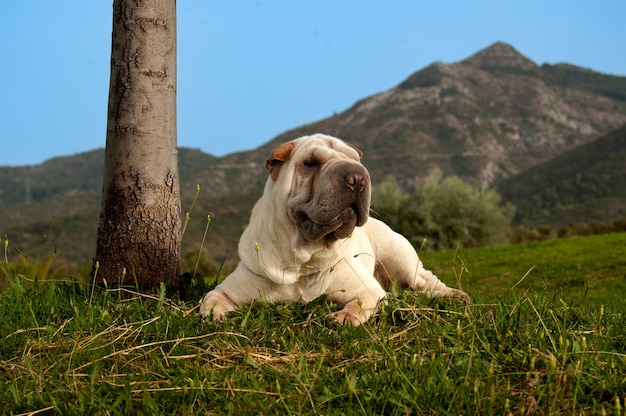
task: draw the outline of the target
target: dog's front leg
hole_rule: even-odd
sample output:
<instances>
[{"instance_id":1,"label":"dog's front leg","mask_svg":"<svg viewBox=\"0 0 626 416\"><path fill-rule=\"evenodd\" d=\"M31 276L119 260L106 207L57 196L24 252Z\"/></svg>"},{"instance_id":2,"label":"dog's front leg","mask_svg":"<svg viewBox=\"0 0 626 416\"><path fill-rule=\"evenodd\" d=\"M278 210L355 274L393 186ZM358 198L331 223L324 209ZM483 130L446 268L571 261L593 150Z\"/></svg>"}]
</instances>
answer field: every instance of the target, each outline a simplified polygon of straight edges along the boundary
<instances>
[{"instance_id":1,"label":"dog's front leg","mask_svg":"<svg viewBox=\"0 0 626 416\"><path fill-rule=\"evenodd\" d=\"M363 278L355 275L350 275L350 277L345 279L338 279L340 284L336 284L328 294L331 300L343 308L331 314L332 318L337 322L345 325L349 324L356 326L366 322L376 311L379 303L386 295L385 291L376 279L372 276L365 275Z\"/></svg>"},{"instance_id":2,"label":"dog's front leg","mask_svg":"<svg viewBox=\"0 0 626 416\"><path fill-rule=\"evenodd\" d=\"M236 310L240 304L248 304L257 299L263 299L271 301L276 290L275 286L272 282L257 275L248 270L241 262L236 269L220 284L216 288L205 295L199 310L200 314L203 318L212 315L214 319L220 321L226 318L227 313Z\"/></svg>"}]
</instances>

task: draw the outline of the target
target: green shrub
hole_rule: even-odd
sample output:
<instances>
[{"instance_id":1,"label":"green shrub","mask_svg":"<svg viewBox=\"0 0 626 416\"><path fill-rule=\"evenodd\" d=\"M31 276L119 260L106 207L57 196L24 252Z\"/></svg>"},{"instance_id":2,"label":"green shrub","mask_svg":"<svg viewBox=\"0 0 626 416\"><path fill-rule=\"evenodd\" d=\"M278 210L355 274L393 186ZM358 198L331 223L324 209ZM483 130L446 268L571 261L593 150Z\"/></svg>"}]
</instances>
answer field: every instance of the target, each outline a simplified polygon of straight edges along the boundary
<instances>
[{"instance_id":1,"label":"green shrub","mask_svg":"<svg viewBox=\"0 0 626 416\"><path fill-rule=\"evenodd\" d=\"M408 238L414 246L422 246L422 242L426 239L426 248L435 249L448 249L458 246L473 247L508 243L511 223L515 208L510 204L502 205L499 194L494 190L470 186L455 176L444 178L432 176L416 183L414 194L403 193L393 177L388 177L373 191L372 202L373 213L395 230Z\"/></svg>"}]
</instances>

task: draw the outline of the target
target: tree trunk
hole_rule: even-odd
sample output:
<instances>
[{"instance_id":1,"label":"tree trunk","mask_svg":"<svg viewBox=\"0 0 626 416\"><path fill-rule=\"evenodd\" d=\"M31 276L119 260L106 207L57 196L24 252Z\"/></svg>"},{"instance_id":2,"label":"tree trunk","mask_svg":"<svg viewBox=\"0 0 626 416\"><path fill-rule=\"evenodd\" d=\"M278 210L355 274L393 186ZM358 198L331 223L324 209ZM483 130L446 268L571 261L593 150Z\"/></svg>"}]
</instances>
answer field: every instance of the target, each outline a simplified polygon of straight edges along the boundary
<instances>
[{"instance_id":1,"label":"tree trunk","mask_svg":"<svg viewBox=\"0 0 626 416\"><path fill-rule=\"evenodd\" d=\"M98 284L105 282L110 288L122 285L138 285L141 290L152 291L163 281L170 286L177 286L180 272L180 229L181 221L176 116L176 0L114 0L111 66L102 207L97 238L96 254L91 274L92 282Z\"/></svg>"}]
</instances>

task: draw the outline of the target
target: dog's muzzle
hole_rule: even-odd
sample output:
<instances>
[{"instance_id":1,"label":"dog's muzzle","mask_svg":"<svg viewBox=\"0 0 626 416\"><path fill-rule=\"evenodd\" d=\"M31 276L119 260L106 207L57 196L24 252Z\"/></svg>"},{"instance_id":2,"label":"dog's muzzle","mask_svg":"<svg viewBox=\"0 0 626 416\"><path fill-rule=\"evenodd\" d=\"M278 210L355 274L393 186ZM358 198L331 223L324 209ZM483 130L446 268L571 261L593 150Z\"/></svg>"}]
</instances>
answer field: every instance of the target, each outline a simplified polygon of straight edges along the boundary
<instances>
[{"instance_id":1,"label":"dog's muzzle","mask_svg":"<svg viewBox=\"0 0 626 416\"><path fill-rule=\"evenodd\" d=\"M364 225L368 219L370 204L370 180L368 171L359 163L342 161L322 170L320 174L311 200L294 209L294 215L302 237L309 241L317 241L323 238L343 239L349 236L355 227Z\"/></svg>"}]
</instances>

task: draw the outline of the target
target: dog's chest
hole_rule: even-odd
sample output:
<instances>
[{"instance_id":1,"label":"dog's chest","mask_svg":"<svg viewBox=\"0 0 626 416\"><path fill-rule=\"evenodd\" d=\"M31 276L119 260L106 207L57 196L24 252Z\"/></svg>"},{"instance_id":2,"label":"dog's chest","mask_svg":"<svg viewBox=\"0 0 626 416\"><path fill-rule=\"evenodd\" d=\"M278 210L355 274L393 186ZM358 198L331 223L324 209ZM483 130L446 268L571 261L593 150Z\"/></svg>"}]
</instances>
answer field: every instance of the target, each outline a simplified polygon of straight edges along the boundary
<instances>
[{"instance_id":1,"label":"dog's chest","mask_svg":"<svg viewBox=\"0 0 626 416\"><path fill-rule=\"evenodd\" d=\"M293 262L290 268L293 277L291 289L301 302L307 303L327 293L327 290L333 281L346 271L346 267L351 269L349 265L355 259L349 247L340 247L344 250L336 250L322 249L317 251L295 250Z\"/></svg>"},{"instance_id":2,"label":"dog's chest","mask_svg":"<svg viewBox=\"0 0 626 416\"><path fill-rule=\"evenodd\" d=\"M296 284L299 295L299 298L301 302L307 303L324 294L327 287L328 287L330 279L332 279L332 270L320 270L316 267L310 266L304 266L301 273L300 273Z\"/></svg>"},{"instance_id":3,"label":"dog's chest","mask_svg":"<svg viewBox=\"0 0 626 416\"><path fill-rule=\"evenodd\" d=\"M311 301L324 294L333 276L334 265L338 260L327 253L322 252L313 254L312 256L302 257L295 261L300 260L300 264L294 267L294 271L297 276L295 285L300 301L306 303Z\"/></svg>"}]
</instances>

